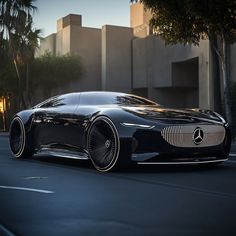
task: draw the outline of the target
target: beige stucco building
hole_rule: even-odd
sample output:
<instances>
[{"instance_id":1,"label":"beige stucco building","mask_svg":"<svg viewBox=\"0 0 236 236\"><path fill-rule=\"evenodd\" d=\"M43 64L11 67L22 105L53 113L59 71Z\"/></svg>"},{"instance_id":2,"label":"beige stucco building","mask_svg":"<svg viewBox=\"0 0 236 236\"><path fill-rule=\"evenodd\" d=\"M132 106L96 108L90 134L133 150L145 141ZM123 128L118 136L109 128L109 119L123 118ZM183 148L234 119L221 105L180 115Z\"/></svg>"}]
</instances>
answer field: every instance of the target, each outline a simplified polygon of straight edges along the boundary
<instances>
[{"instance_id":1,"label":"beige stucco building","mask_svg":"<svg viewBox=\"0 0 236 236\"><path fill-rule=\"evenodd\" d=\"M99 29L91 28L82 26L82 16L71 14L58 20L57 23L57 32L48 36L42 40L38 55L42 55L46 52L50 52L54 55L73 54L77 54L80 56L85 72L82 79L61 89L61 93L73 91L99 90L118 91L133 93L147 97L169 107L197 107L214 109L213 88L213 77L211 65L211 58L208 40L202 40L198 46L180 45L166 46L163 40L153 35L148 24L151 14L149 11L145 10L142 4L138 2L130 4L130 27L125 27L106 25ZM236 77L236 69L233 59L236 53L236 47L234 44L231 49L230 75L232 79Z\"/></svg>"}]
</instances>

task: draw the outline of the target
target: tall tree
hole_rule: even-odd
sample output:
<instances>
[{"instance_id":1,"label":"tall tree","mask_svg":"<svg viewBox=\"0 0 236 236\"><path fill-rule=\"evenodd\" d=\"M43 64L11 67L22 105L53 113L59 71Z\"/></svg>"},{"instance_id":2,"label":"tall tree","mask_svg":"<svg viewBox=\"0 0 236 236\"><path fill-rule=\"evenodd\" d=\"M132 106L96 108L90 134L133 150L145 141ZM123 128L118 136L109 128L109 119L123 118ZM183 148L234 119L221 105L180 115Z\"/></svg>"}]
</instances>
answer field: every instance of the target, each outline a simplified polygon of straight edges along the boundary
<instances>
[{"instance_id":1,"label":"tall tree","mask_svg":"<svg viewBox=\"0 0 236 236\"><path fill-rule=\"evenodd\" d=\"M12 40L12 44L14 48L14 58L13 58L15 66L19 80L19 92L22 96L22 103L23 107L28 107L32 104L30 104L29 87L29 76L30 66L34 58L34 55L35 51L38 47L38 40L40 36L41 32L41 30L37 29L33 29L32 24L33 24L32 19L31 17L26 17L22 16L20 22L18 22L17 28L18 28L17 32L13 35Z\"/></svg>"},{"instance_id":2,"label":"tall tree","mask_svg":"<svg viewBox=\"0 0 236 236\"><path fill-rule=\"evenodd\" d=\"M225 114L229 123L231 124L231 116L229 90L229 81L227 59L227 48L229 44L236 42L236 0L167 0L140 0L147 8L151 9L153 16L150 23L153 28L155 33L159 35L169 44L183 43L184 44L188 43L191 44L198 45L200 40L204 38L208 38L219 59L221 67L224 92L224 102ZM217 38L220 39L221 45L220 47L215 43Z\"/></svg>"},{"instance_id":3,"label":"tall tree","mask_svg":"<svg viewBox=\"0 0 236 236\"><path fill-rule=\"evenodd\" d=\"M32 57L33 52L37 46L39 31L33 29L32 15L36 11L36 7L33 4L35 0L0 0L0 48L2 43L5 39L8 43L8 48L9 54L11 58L14 63L18 79L18 85L19 107L26 107L27 103L26 101L27 96L24 96L23 88L23 84L27 85L26 80L27 82L27 69L29 62Z\"/></svg>"}]
</instances>

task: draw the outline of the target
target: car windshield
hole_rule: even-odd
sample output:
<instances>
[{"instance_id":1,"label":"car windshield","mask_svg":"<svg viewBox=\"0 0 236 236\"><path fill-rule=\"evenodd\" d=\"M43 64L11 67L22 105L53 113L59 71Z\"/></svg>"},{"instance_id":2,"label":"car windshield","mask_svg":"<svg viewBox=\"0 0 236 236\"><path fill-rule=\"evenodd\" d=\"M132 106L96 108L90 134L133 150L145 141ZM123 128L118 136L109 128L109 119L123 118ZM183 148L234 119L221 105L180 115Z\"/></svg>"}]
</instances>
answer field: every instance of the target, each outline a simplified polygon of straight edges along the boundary
<instances>
[{"instance_id":1,"label":"car windshield","mask_svg":"<svg viewBox=\"0 0 236 236\"><path fill-rule=\"evenodd\" d=\"M114 104L115 105L127 106L134 105L132 106L145 105L158 105L158 104L149 100L138 96L126 94L101 93L84 93L86 94L81 94L80 101L80 105L110 105Z\"/></svg>"}]
</instances>

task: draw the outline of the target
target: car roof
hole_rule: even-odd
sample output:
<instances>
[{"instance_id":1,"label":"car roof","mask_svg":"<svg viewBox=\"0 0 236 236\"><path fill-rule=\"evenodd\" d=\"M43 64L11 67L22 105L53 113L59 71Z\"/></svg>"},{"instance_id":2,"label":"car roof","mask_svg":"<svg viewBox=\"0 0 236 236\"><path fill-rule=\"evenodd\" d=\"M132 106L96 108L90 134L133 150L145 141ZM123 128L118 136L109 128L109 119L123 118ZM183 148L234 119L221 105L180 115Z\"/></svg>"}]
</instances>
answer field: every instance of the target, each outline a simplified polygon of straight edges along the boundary
<instances>
[{"instance_id":1,"label":"car roof","mask_svg":"<svg viewBox=\"0 0 236 236\"><path fill-rule=\"evenodd\" d=\"M94 93L99 94L104 94L119 95L128 95L125 93L119 92L105 91L85 91L81 92L77 92L80 94L96 94Z\"/></svg>"}]
</instances>

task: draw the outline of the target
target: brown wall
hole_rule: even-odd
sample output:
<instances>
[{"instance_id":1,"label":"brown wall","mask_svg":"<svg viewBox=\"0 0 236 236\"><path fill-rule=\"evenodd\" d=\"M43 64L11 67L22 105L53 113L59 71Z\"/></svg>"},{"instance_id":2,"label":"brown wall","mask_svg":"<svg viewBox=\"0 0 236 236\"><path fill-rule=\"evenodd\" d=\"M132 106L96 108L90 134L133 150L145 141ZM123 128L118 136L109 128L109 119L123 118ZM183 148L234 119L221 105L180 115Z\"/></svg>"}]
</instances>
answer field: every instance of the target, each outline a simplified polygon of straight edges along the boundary
<instances>
[{"instance_id":1,"label":"brown wall","mask_svg":"<svg viewBox=\"0 0 236 236\"><path fill-rule=\"evenodd\" d=\"M107 25L102 27L102 90L112 91L129 92L131 91L131 69L132 71L131 64L131 47L133 36L133 28L114 26Z\"/></svg>"}]
</instances>

